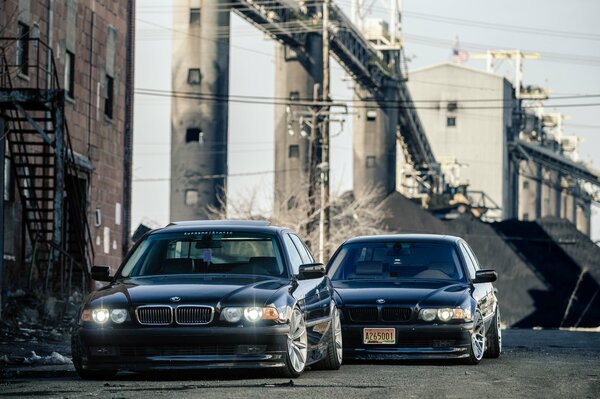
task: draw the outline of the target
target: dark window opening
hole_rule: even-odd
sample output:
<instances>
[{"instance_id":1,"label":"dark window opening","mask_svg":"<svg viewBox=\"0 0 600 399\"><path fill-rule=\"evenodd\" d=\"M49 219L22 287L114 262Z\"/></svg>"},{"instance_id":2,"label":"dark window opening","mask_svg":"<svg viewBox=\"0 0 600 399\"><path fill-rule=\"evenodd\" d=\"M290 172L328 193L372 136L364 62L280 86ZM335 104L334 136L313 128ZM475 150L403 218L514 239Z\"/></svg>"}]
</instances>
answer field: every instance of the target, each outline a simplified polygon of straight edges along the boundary
<instances>
[{"instance_id":1,"label":"dark window opening","mask_svg":"<svg viewBox=\"0 0 600 399\"><path fill-rule=\"evenodd\" d=\"M114 79L108 75L106 75L105 94L105 99L104 112L107 117L113 119L113 111L114 89Z\"/></svg>"},{"instance_id":2,"label":"dark window opening","mask_svg":"<svg viewBox=\"0 0 600 399\"><path fill-rule=\"evenodd\" d=\"M74 71L75 57L73 53L67 50L66 52L65 65L65 92L69 98L74 99L74 86L75 80Z\"/></svg>"},{"instance_id":3,"label":"dark window opening","mask_svg":"<svg viewBox=\"0 0 600 399\"><path fill-rule=\"evenodd\" d=\"M201 140L202 133L200 129L198 128L189 128L187 129L186 130L186 138L185 136L186 143L193 142L200 142Z\"/></svg>"},{"instance_id":4,"label":"dark window opening","mask_svg":"<svg viewBox=\"0 0 600 399\"><path fill-rule=\"evenodd\" d=\"M299 145L290 145L289 148L288 153L288 157L291 158L299 158Z\"/></svg>"},{"instance_id":5,"label":"dark window opening","mask_svg":"<svg viewBox=\"0 0 600 399\"><path fill-rule=\"evenodd\" d=\"M30 32L29 26L23 23L19 22L18 25L17 36L18 34L17 47L17 62L18 72L26 76L28 75L29 48L29 44Z\"/></svg>"},{"instance_id":6,"label":"dark window opening","mask_svg":"<svg viewBox=\"0 0 600 399\"><path fill-rule=\"evenodd\" d=\"M190 11L190 24L193 24L200 23L200 16L201 16L200 12L200 8L191 8Z\"/></svg>"},{"instance_id":7,"label":"dark window opening","mask_svg":"<svg viewBox=\"0 0 600 399\"><path fill-rule=\"evenodd\" d=\"M290 91L289 97L290 101L299 101L300 99L300 95L298 91L292 91L291 93Z\"/></svg>"},{"instance_id":8,"label":"dark window opening","mask_svg":"<svg viewBox=\"0 0 600 399\"><path fill-rule=\"evenodd\" d=\"M457 102L448 102L447 105L447 111L452 112L456 111L458 107L457 104Z\"/></svg>"},{"instance_id":9,"label":"dark window opening","mask_svg":"<svg viewBox=\"0 0 600 399\"><path fill-rule=\"evenodd\" d=\"M367 156L366 161L366 166L367 168L371 168L375 167L376 161L376 157L374 156Z\"/></svg>"},{"instance_id":10,"label":"dark window opening","mask_svg":"<svg viewBox=\"0 0 600 399\"><path fill-rule=\"evenodd\" d=\"M529 181L524 181L523 184L523 189L529 189Z\"/></svg>"},{"instance_id":11,"label":"dark window opening","mask_svg":"<svg viewBox=\"0 0 600 399\"><path fill-rule=\"evenodd\" d=\"M373 110L368 110L366 113L366 120L369 121L375 121L377 116L377 111Z\"/></svg>"},{"instance_id":12,"label":"dark window opening","mask_svg":"<svg viewBox=\"0 0 600 399\"><path fill-rule=\"evenodd\" d=\"M447 126L450 127L455 127L456 125L456 117L447 117Z\"/></svg>"},{"instance_id":13,"label":"dark window opening","mask_svg":"<svg viewBox=\"0 0 600 399\"><path fill-rule=\"evenodd\" d=\"M529 215L528 213L524 213L522 219L524 221L528 221L529 219Z\"/></svg>"},{"instance_id":14,"label":"dark window opening","mask_svg":"<svg viewBox=\"0 0 600 399\"><path fill-rule=\"evenodd\" d=\"M188 84L196 85L201 83L201 73L199 68L191 68L189 69L188 70L188 75L187 80Z\"/></svg>"}]
</instances>

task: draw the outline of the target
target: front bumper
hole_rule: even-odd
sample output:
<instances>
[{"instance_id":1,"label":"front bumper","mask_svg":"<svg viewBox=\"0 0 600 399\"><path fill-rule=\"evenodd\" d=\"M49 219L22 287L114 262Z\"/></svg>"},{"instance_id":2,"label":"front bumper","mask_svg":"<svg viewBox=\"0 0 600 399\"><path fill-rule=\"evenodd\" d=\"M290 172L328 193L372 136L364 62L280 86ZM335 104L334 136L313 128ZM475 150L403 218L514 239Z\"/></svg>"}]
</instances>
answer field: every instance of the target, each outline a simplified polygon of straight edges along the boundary
<instances>
[{"instance_id":1,"label":"front bumper","mask_svg":"<svg viewBox=\"0 0 600 399\"><path fill-rule=\"evenodd\" d=\"M468 352L471 341L471 331L473 327L473 322L458 324L439 324L435 325L415 324L392 325L384 324L342 324L343 336L344 358L365 360L374 359L384 360L427 359L456 359L468 357ZM363 328L396 328L396 344L363 344Z\"/></svg>"},{"instance_id":2,"label":"front bumper","mask_svg":"<svg viewBox=\"0 0 600 399\"><path fill-rule=\"evenodd\" d=\"M73 339L78 340L81 351L81 368L97 370L109 369L141 371L146 370L214 368L255 368L284 366L284 358L287 346L288 324L264 327L176 327L170 326L145 328L79 328L75 331Z\"/></svg>"}]
</instances>

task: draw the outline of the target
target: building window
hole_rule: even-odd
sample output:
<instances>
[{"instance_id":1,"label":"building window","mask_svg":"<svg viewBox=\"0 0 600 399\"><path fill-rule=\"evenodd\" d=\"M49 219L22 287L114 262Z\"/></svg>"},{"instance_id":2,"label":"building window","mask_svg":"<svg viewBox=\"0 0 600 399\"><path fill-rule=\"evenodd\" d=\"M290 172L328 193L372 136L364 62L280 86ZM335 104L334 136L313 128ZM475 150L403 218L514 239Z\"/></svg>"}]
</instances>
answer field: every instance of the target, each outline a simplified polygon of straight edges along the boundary
<instances>
[{"instance_id":1,"label":"building window","mask_svg":"<svg viewBox=\"0 0 600 399\"><path fill-rule=\"evenodd\" d=\"M190 206L192 206L197 205L198 201L198 191L194 189L190 189L185 191L185 205Z\"/></svg>"},{"instance_id":2,"label":"building window","mask_svg":"<svg viewBox=\"0 0 600 399\"><path fill-rule=\"evenodd\" d=\"M375 156L367 156L366 161L366 166L367 168L371 168L375 167L376 161L376 160Z\"/></svg>"},{"instance_id":3,"label":"building window","mask_svg":"<svg viewBox=\"0 0 600 399\"><path fill-rule=\"evenodd\" d=\"M186 130L186 135L185 137L186 143L193 142L201 142L202 137L203 135L202 131L198 128L189 128L187 129Z\"/></svg>"},{"instance_id":4,"label":"building window","mask_svg":"<svg viewBox=\"0 0 600 399\"><path fill-rule=\"evenodd\" d=\"M295 145L290 145L288 151L288 157L291 158L299 158L299 145L297 145L293 144Z\"/></svg>"},{"instance_id":5,"label":"building window","mask_svg":"<svg viewBox=\"0 0 600 399\"><path fill-rule=\"evenodd\" d=\"M529 181L524 181L523 184L523 189L525 190L529 189Z\"/></svg>"},{"instance_id":6,"label":"building window","mask_svg":"<svg viewBox=\"0 0 600 399\"><path fill-rule=\"evenodd\" d=\"M447 117L447 126L450 127L455 127L456 125L456 117Z\"/></svg>"},{"instance_id":7,"label":"building window","mask_svg":"<svg viewBox=\"0 0 600 399\"><path fill-rule=\"evenodd\" d=\"M187 80L188 84L195 85L197 85L201 83L201 73L199 68L192 68L188 69L188 75Z\"/></svg>"},{"instance_id":8,"label":"building window","mask_svg":"<svg viewBox=\"0 0 600 399\"><path fill-rule=\"evenodd\" d=\"M17 62L18 72L26 76L28 75L29 48L29 43L30 33L29 26L19 21L18 26L17 36L18 36L16 53L17 57Z\"/></svg>"},{"instance_id":9,"label":"building window","mask_svg":"<svg viewBox=\"0 0 600 399\"><path fill-rule=\"evenodd\" d=\"M528 221L529 219L529 215L528 213L524 213L522 219L524 221Z\"/></svg>"},{"instance_id":10,"label":"building window","mask_svg":"<svg viewBox=\"0 0 600 399\"><path fill-rule=\"evenodd\" d=\"M190 24L199 24L200 22L200 18L201 14L200 12L200 8L191 8L190 11Z\"/></svg>"},{"instance_id":11,"label":"building window","mask_svg":"<svg viewBox=\"0 0 600 399\"><path fill-rule=\"evenodd\" d=\"M74 71L75 65L75 57L73 53L67 50L65 60L65 92L69 98L74 99L74 85L75 81L74 80L75 76Z\"/></svg>"},{"instance_id":12,"label":"building window","mask_svg":"<svg viewBox=\"0 0 600 399\"><path fill-rule=\"evenodd\" d=\"M291 91L289 95L289 100L292 101L299 101L300 99L300 95L298 91Z\"/></svg>"},{"instance_id":13,"label":"building window","mask_svg":"<svg viewBox=\"0 0 600 399\"><path fill-rule=\"evenodd\" d=\"M458 106L457 107L457 102L453 101L447 103L447 111L450 112L455 112L457 110Z\"/></svg>"},{"instance_id":14,"label":"building window","mask_svg":"<svg viewBox=\"0 0 600 399\"><path fill-rule=\"evenodd\" d=\"M377 116L377 111L373 110L368 110L366 113L366 120L369 121L375 121Z\"/></svg>"},{"instance_id":15,"label":"building window","mask_svg":"<svg viewBox=\"0 0 600 399\"><path fill-rule=\"evenodd\" d=\"M106 76L105 93L105 97L104 112L107 117L111 119L113 118L114 92L114 80L111 76L107 75Z\"/></svg>"}]
</instances>

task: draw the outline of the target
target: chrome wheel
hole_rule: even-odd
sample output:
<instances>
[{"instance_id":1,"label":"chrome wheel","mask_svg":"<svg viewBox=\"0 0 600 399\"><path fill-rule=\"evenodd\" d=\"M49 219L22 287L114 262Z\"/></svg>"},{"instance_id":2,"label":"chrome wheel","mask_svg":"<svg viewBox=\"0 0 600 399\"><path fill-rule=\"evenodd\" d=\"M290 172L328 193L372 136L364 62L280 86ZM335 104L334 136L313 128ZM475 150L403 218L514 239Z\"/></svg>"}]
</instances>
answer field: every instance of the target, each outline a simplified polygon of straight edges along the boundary
<instances>
[{"instance_id":1,"label":"chrome wheel","mask_svg":"<svg viewBox=\"0 0 600 399\"><path fill-rule=\"evenodd\" d=\"M481 360L485 351L485 331L483 319L478 310L475 314L475 319L473 325L473 330L471 334L471 341L472 351L473 355L477 361Z\"/></svg>"},{"instance_id":2,"label":"chrome wheel","mask_svg":"<svg viewBox=\"0 0 600 399\"><path fill-rule=\"evenodd\" d=\"M343 353L343 346L342 335L341 322L339 312L337 308L334 308L334 318L333 322L334 332L334 341L337 359L341 365Z\"/></svg>"},{"instance_id":3,"label":"chrome wheel","mask_svg":"<svg viewBox=\"0 0 600 399\"><path fill-rule=\"evenodd\" d=\"M303 371L305 367L307 358L307 332L305 323L301 313L298 309L294 309L290 324L290 331L288 335L288 354L291 365L295 372L299 373Z\"/></svg>"}]
</instances>

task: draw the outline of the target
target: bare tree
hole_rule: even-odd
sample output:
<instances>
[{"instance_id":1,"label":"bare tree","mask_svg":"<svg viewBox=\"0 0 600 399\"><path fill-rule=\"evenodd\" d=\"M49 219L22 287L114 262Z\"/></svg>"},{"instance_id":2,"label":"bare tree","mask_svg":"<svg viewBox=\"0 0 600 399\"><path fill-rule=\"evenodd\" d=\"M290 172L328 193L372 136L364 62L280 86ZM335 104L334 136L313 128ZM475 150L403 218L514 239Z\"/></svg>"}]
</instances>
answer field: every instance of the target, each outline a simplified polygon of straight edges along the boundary
<instances>
[{"instance_id":1,"label":"bare tree","mask_svg":"<svg viewBox=\"0 0 600 399\"><path fill-rule=\"evenodd\" d=\"M313 253L317 253L319 240L318 221L320 208L318 203L311 203L306 194L308 192L306 184L298 184L296 188L284 196L276 196L281 198L278 203L274 203L272 209L266 209L263 201L259 201L257 188L235 199L229 198L226 205L224 200L218 209L213 206L210 210L212 219L234 219L269 220L272 224L288 227L297 232L305 239ZM364 235L383 234L387 232L384 221L388 216L381 204L384 195L382 190L373 187L351 192L334 194L331 198L330 207L331 228L330 241L325 243L331 254L342 243L353 236Z\"/></svg>"}]
</instances>

